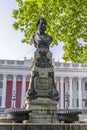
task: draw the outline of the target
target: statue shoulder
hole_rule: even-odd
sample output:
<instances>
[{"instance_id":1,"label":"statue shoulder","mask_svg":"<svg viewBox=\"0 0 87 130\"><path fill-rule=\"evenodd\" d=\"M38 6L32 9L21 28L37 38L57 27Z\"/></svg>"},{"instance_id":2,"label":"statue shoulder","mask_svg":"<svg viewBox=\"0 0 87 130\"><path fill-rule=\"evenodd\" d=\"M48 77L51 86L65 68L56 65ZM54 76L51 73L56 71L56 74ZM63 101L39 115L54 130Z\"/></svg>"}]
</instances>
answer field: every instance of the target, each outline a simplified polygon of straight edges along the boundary
<instances>
[{"instance_id":1,"label":"statue shoulder","mask_svg":"<svg viewBox=\"0 0 87 130\"><path fill-rule=\"evenodd\" d=\"M35 42L36 36L36 34L33 34L31 37L31 41L34 42Z\"/></svg>"},{"instance_id":2,"label":"statue shoulder","mask_svg":"<svg viewBox=\"0 0 87 130\"><path fill-rule=\"evenodd\" d=\"M32 34L30 39L33 44L37 43L35 41L35 34L33 34L33 36Z\"/></svg>"},{"instance_id":3,"label":"statue shoulder","mask_svg":"<svg viewBox=\"0 0 87 130\"><path fill-rule=\"evenodd\" d=\"M37 32L36 33L32 35L32 39L34 40L38 38L39 38L39 36Z\"/></svg>"},{"instance_id":4,"label":"statue shoulder","mask_svg":"<svg viewBox=\"0 0 87 130\"><path fill-rule=\"evenodd\" d=\"M32 41L35 39L35 35L34 33L31 37Z\"/></svg>"},{"instance_id":5,"label":"statue shoulder","mask_svg":"<svg viewBox=\"0 0 87 130\"><path fill-rule=\"evenodd\" d=\"M53 40L52 36L48 35L50 34L46 34L46 35L52 43Z\"/></svg>"}]
</instances>

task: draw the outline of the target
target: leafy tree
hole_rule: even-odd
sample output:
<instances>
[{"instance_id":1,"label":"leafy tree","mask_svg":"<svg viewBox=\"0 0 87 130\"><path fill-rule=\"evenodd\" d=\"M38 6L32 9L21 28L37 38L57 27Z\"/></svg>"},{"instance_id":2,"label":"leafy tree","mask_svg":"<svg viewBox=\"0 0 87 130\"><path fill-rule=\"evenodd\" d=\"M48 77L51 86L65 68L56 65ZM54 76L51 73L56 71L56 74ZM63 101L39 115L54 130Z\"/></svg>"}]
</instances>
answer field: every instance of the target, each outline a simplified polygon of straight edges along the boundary
<instances>
[{"instance_id":1,"label":"leafy tree","mask_svg":"<svg viewBox=\"0 0 87 130\"><path fill-rule=\"evenodd\" d=\"M87 62L87 43L86 45L87 39L87 0L16 0L16 1L18 4L18 9L14 9L13 12L13 17L15 20L13 24L13 26L16 30L20 29L19 30L24 33L24 39L22 39L22 42L25 42L31 44L30 40L29 40L31 35L35 33L36 29L36 26L35 26L37 18L44 17L47 21L48 25L47 26L47 33L51 35L53 37L53 41L52 45L56 44L57 46L58 42L63 41L64 43L64 47L63 45L64 53L63 58L67 63L67 61L78 62ZM84 44L81 44L78 40L82 38L84 42Z\"/></svg>"}]
</instances>

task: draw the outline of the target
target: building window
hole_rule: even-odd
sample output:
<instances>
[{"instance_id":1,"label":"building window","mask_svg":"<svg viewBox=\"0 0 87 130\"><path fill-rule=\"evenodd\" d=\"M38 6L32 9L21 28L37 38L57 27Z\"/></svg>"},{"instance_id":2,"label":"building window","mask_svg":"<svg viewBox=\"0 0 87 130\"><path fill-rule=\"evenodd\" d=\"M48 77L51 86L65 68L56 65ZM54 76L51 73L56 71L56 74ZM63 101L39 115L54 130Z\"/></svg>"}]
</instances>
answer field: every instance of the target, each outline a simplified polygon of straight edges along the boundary
<instances>
[{"instance_id":1,"label":"building window","mask_svg":"<svg viewBox=\"0 0 87 130\"><path fill-rule=\"evenodd\" d=\"M2 81L0 81L0 88L2 88Z\"/></svg>"},{"instance_id":2,"label":"building window","mask_svg":"<svg viewBox=\"0 0 87 130\"><path fill-rule=\"evenodd\" d=\"M77 107L79 107L79 99L77 99Z\"/></svg>"},{"instance_id":3,"label":"building window","mask_svg":"<svg viewBox=\"0 0 87 130\"><path fill-rule=\"evenodd\" d=\"M0 107L2 103L2 97L0 95Z\"/></svg>"},{"instance_id":4,"label":"building window","mask_svg":"<svg viewBox=\"0 0 87 130\"><path fill-rule=\"evenodd\" d=\"M0 64L4 64L5 61L4 60L0 60Z\"/></svg>"},{"instance_id":5,"label":"building window","mask_svg":"<svg viewBox=\"0 0 87 130\"><path fill-rule=\"evenodd\" d=\"M87 82L85 82L85 91L87 91Z\"/></svg>"},{"instance_id":6,"label":"building window","mask_svg":"<svg viewBox=\"0 0 87 130\"><path fill-rule=\"evenodd\" d=\"M85 107L87 107L87 99L83 100L85 101Z\"/></svg>"},{"instance_id":7,"label":"building window","mask_svg":"<svg viewBox=\"0 0 87 130\"><path fill-rule=\"evenodd\" d=\"M17 61L17 64L20 65L24 65L24 61Z\"/></svg>"},{"instance_id":8,"label":"building window","mask_svg":"<svg viewBox=\"0 0 87 130\"><path fill-rule=\"evenodd\" d=\"M12 60L7 60L7 64L14 64L14 61Z\"/></svg>"},{"instance_id":9,"label":"building window","mask_svg":"<svg viewBox=\"0 0 87 130\"><path fill-rule=\"evenodd\" d=\"M78 80L77 82L77 92L78 90Z\"/></svg>"}]
</instances>

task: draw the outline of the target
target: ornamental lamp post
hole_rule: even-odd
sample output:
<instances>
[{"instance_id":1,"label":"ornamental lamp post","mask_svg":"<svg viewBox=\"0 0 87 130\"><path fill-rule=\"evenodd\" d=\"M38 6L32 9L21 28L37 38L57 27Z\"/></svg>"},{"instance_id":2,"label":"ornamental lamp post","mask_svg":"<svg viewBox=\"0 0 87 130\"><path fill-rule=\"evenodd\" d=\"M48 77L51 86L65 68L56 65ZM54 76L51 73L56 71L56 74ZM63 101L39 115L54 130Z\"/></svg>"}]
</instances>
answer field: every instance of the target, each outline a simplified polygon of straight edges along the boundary
<instances>
[{"instance_id":1,"label":"ornamental lamp post","mask_svg":"<svg viewBox=\"0 0 87 130\"><path fill-rule=\"evenodd\" d=\"M67 91L65 97L65 101L67 104L66 105L66 109L69 109L69 98L70 96Z\"/></svg>"},{"instance_id":2,"label":"ornamental lamp post","mask_svg":"<svg viewBox=\"0 0 87 130\"><path fill-rule=\"evenodd\" d=\"M15 89L12 93L12 107L14 110L16 101L16 96Z\"/></svg>"},{"instance_id":3,"label":"ornamental lamp post","mask_svg":"<svg viewBox=\"0 0 87 130\"><path fill-rule=\"evenodd\" d=\"M70 99L69 90L69 81L68 79L67 91L65 97L65 102L67 103L66 108L67 109L69 109L69 97Z\"/></svg>"}]
</instances>

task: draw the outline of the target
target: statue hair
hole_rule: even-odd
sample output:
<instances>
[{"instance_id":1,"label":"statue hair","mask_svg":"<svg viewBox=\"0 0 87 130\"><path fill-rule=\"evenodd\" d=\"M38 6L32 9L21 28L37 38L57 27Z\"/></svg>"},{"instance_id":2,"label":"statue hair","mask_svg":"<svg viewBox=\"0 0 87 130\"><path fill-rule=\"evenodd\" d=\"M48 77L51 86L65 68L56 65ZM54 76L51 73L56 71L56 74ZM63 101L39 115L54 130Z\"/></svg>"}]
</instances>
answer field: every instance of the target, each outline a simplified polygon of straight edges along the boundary
<instances>
[{"instance_id":1,"label":"statue hair","mask_svg":"<svg viewBox=\"0 0 87 130\"><path fill-rule=\"evenodd\" d=\"M47 25L47 21L43 18L39 18L38 20L37 18L36 25L37 28L40 22L40 20L46 21L45 22Z\"/></svg>"}]
</instances>

